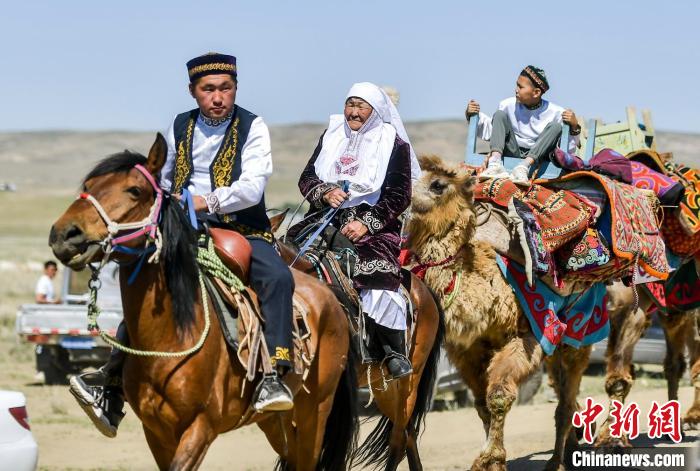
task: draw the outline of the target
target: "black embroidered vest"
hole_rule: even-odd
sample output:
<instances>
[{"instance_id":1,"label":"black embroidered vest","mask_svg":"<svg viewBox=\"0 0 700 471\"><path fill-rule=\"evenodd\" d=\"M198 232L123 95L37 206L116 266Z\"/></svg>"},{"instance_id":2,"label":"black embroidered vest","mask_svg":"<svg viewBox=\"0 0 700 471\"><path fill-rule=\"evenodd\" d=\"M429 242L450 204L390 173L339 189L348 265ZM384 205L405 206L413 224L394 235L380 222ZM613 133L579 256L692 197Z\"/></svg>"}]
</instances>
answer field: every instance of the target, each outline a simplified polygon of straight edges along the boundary
<instances>
[{"instance_id":1,"label":"black embroidered vest","mask_svg":"<svg viewBox=\"0 0 700 471\"><path fill-rule=\"evenodd\" d=\"M241 177L241 153L253 121L258 116L234 104L234 111L220 147L209 168L212 189L229 186ZM175 119L173 128L177 155L171 189L171 193L179 193L188 186L193 170L192 152L193 134L199 114L199 108L178 115ZM270 222L266 214L264 195L256 205L233 213L216 215L219 221L245 235L261 237L271 242L272 238Z\"/></svg>"}]
</instances>

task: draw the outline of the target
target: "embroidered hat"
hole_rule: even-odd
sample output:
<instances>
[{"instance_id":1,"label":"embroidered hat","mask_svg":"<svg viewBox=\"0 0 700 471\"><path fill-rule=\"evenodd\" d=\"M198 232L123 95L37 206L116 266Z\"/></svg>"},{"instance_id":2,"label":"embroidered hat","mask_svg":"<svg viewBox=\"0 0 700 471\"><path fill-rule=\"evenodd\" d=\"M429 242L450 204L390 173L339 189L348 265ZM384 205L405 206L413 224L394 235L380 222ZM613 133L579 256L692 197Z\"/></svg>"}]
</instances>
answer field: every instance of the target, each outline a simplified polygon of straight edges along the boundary
<instances>
[{"instance_id":1,"label":"embroidered hat","mask_svg":"<svg viewBox=\"0 0 700 471\"><path fill-rule=\"evenodd\" d=\"M187 62L188 75L191 83L204 76L216 74L229 74L236 78L237 76L236 59L234 56L212 52L196 57Z\"/></svg>"},{"instance_id":2,"label":"embroidered hat","mask_svg":"<svg viewBox=\"0 0 700 471\"><path fill-rule=\"evenodd\" d=\"M538 88L544 93L549 89L549 86L545 72L541 69L531 65L527 65L522 71L520 75L524 76L530 79L534 85Z\"/></svg>"}]
</instances>

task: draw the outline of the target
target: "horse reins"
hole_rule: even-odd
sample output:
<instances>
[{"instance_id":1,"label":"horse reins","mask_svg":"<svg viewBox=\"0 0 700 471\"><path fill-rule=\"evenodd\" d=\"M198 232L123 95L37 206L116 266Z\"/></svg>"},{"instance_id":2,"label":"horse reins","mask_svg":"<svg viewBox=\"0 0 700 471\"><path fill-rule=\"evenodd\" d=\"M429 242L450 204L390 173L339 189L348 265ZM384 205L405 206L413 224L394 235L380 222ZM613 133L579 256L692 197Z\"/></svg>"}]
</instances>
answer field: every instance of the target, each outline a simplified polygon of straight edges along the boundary
<instances>
[{"instance_id":1,"label":"horse reins","mask_svg":"<svg viewBox=\"0 0 700 471\"><path fill-rule=\"evenodd\" d=\"M93 196L85 191L76 198L89 201L98 213L107 227L108 235L100 244L103 250L104 254L100 269L106 264L113 251L139 256L140 258L136 267L129 278L128 283L132 284L141 268L146 256L152 254L148 259L148 263L157 263L162 245L162 237L158 226L163 198L163 192L149 171L138 163L134 168L142 174L152 186L156 195L147 217L140 221L127 223L118 223L112 220L98 200ZM143 249L135 249L122 245L143 236L147 237ZM130 233L116 237L119 232L133 230Z\"/></svg>"},{"instance_id":2,"label":"horse reins","mask_svg":"<svg viewBox=\"0 0 700 471\"><path fill-rule=\"evenodd\" d=\"M208 297L201 270L198 270L198 275L205 320L205 326L197 343L184 351L176 352L149 351L134 349L122 344L114 337L101 330L97 323L97 319L100 314L100 309L97 303L97 293L101 286L99 275L101 269L105 266L114 251L139 256L138 264L128 279L128 284L133 283L142 266L147 255L152 254L148 259L148 263L157 263L162 246L162 239L159 224L164 194L152 175L144 166L137 164L133 167L138 170L152 186L156 195L147 217L140 221L127 223L118 223L112 220L103 207L95 197L86 192L82 193L76 198L89 201L103 220L107 227L108 235L100 244L104 253L104 257L97 268L90 267L92 271L92 276L88 285L90 289L90 301L88 305L88 330L97 331L102 339L113 347L132 355L155 357L183 357L191 355L201 349L210 330L210 318ZM135 249L122 245L143 236L146 240L144 247L140 249ZM127 234L115 238L119 232L133 230ZM188 201L191 207L191 197Z\"/></svg>"}]
</instances>

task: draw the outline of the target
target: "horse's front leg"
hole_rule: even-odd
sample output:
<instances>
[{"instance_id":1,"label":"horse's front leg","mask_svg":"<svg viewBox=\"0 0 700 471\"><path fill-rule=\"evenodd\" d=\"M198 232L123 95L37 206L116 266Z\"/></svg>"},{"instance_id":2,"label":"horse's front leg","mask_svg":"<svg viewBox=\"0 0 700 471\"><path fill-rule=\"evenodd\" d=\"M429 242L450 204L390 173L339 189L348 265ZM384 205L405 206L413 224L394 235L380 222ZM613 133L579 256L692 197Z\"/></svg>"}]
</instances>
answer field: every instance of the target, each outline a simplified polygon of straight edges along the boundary
<instances>
[{"instance_id":1,"label":"horse's front leg","mask_svg":"<svg viewBox=\"0 0 700 471\"><path fill-rule=\"evenodd\" d=\"M541 364L543 352L535 337L529 332L521 332L522 337L515 337L494 355L487 372L488 380L487 397L486 401L491 420L489 428L487 441L483 450L472 466L472 470L506 470L506 451L504 445L504 428L505 418L517 396L519 384L526 378Z\"/></svg>"},{"instance_id":2,"label":"horse's front leg","mask_svg":"<svg viewBox=\"0 0 700 471\"><path fill-rule=\"evenodd\" d=\"M172 461L170 465L167 469L171 471L184 471L195 470L199 468L210 445L217 436L207 417L201 412L184 432L181 436Z\"/></svg>"}]
</instances>

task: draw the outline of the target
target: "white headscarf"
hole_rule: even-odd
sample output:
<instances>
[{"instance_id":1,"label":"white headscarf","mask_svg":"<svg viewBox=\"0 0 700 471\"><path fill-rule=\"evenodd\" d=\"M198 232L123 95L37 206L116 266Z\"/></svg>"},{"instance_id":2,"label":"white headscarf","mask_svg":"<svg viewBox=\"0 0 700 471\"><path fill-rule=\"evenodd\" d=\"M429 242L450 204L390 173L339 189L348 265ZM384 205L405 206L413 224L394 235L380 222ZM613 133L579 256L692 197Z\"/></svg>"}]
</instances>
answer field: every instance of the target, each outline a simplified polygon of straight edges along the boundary
<instances>
[{"instance_id":1,"label":"white headscarf","mask_svg":"<svg viewBox=\"0 0 700 471\"><path fill-rule=\"evenodd\" d=\"M411 179L415 182L420 176L420 169L416 156L397 110L394 104L384 90L370 82L354 83L345 98L357 97L362 99L373 107L372 114L358 131L351 130L343 114L331 115L327 130L323 138L321 150L315 162L315 172L323 182L337 183L344 180L350 181L350 195L343 207L356 206L363 203L374 205L379 199L397 134L405 142L410 145L411 165Z\"/></svg>"}]
</instances>

